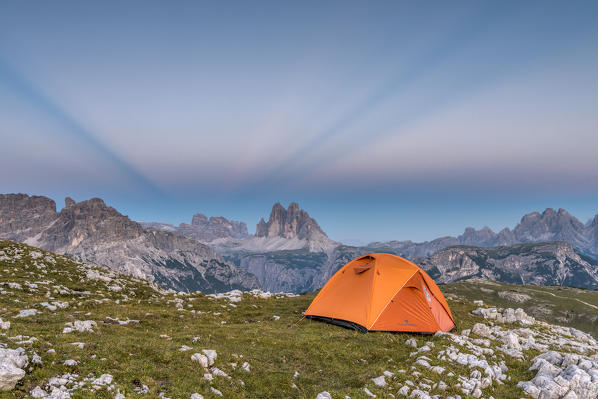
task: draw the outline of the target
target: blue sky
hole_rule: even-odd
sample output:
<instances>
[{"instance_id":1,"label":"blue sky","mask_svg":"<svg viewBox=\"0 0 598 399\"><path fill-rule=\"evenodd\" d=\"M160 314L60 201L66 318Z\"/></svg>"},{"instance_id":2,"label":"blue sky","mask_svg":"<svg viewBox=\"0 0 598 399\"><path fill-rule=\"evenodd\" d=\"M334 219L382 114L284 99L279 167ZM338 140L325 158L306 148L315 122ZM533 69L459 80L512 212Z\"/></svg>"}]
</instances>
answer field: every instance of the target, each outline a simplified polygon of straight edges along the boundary
<instances>
[{"instance_id":1,"label":"blue sky","mask_svg":"<svg viewBox=\"0 0 598 399\"><path fill-rule=\"evenodd\" d=\"M470 1L448 2L219 2L4 2L0 3L0 190L51 196L61 205L65 195L81 200L97 195L135 220L188 221L195 212L244 220L252 231L259 218L268 215L272 203L296 201L314 216L333 239L344 240L430 239L447 234L459 234L467 226L513 227L524 213L549 207L566 208L584 222L598 212L598 42L597 2Z\"/></svg>"}]
</instances>

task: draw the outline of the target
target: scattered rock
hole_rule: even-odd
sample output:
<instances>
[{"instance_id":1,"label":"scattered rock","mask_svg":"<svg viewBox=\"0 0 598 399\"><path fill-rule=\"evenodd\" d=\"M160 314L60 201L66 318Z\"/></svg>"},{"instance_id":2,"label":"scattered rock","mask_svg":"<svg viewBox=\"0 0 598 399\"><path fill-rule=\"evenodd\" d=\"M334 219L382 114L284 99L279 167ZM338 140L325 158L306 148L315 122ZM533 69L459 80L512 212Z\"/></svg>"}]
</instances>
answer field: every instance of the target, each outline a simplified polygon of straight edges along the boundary
<instances>
[{"instance_id":1,"label":"scattered rock","mask_svg":"<svg viewBox=\"0 0 598 399\"><path fill-rule=\"evenodd\" d=\"M1 319L0 317L0 329L4 330L8 330L9 329L11 324L10 321L3 321L2 317Z\"/></svg>"},{"instance_id":2,"label":"scattered rock","mask_svg":"<svg viewBox=\"0 0 598 399\"><path fill-rule=\"evenodd\" d=\"M502 291L498 292L498 294L501 298L520 303L523 303L527 301L533 299L529 295L512 291Z\"/></svg>"},{"instance_id":3,"label":"scattered rock","mask_svg":"<svg viewBox=\"0 0 598 399\"><path fill-rule=\"evenodd\" d=\"M20 318L33 316L39 313L41 313L35 309L24 309L26 310L21 310L18 314L13 317L16 318Z\"/></svg>"},{"instance_id":4,"label":"scattered rock","mask_svg":"<svg viewBox=\"0 0 598 399\"><path fill-rule=\"evenodd\" d=\"M202 367L207 368L210 366L208 357L204 355L199 353L196 353L191 356L191 360L195 362L198 362Z\"/></svg>"},{"instance_id":5,"label":"scattered rock","mask_svg":"<svg viewBox=\"0 0 598 399\"><path fill-rule=\"evenodd\" d=\"M244 362L241 367L244 371L249 372L250 372L250 364L248 362Z\"/></svg>"},{"instance_id":6,"label":"scattered rock","mask_svg":"<svg viewBox=\"0 0 598 399\"><path fill-rule=\"evenodd\" d=\"M202 350L203 354L207 357L208 361L208 365L211 366L213 365L217 357L217 354L215 350L209 350L206 349Z\"/></svg>"},{"instance_id":7,"label":"scattered rock","mask_svg":"<svg viewBox=\"0 0 598 399\"><path fill-rule=\"evenodd\" d=\"M113 380L113 376L110 374L102 374L101 376L97 378L92 380L91 383L93 385L105 386L111 384Z\"/></svg>"},{"instance_id":8,"label":"scattered rock","mask_svg":"<svg viewBox=\"0 0 598 399\"><path fill-rule=\"evenodd\" d=\"M376 386L383 387L387 385L386 383L385 376L383 375L372 379L373 382Z\"/></svg>"},{"instance_id":9,"label":"scattered rock","mask_svg":"<svg viewBox=\"0 0 598 399\"><path fill-rule=\"evenodd\" d=\"M83 321L79 320L75 320L74 322L68 322L64 324L68 327L65 327L62 332L66 334L66 333L70 333L74 331L81 332L86 332L93 333L93 327L97 326L96 322L92 320L87 320Z\"/></svg>"}]
</instances>

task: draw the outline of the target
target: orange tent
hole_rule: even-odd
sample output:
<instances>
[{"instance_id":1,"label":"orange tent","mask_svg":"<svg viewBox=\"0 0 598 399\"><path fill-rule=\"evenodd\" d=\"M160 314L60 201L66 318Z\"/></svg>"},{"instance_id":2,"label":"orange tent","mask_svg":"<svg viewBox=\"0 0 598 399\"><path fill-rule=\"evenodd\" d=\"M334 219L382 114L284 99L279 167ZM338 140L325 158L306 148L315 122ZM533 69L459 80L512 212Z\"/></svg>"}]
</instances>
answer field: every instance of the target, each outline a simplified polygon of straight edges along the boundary
<instances>
[{"instance_id":1,"label":"orange tent","mask_svg":"<svg viewBox=\"0 0 598 399\"><path fill-rule=\"evenodd\" d=\"M304 314L307 317L363 331L395 331L429 333L450 331L455 325L450 309L441 291L427 273L413 263L399 256L382 253L372 253L358 258L346 264L323 287Z\"/></svg>"}]
</instances>

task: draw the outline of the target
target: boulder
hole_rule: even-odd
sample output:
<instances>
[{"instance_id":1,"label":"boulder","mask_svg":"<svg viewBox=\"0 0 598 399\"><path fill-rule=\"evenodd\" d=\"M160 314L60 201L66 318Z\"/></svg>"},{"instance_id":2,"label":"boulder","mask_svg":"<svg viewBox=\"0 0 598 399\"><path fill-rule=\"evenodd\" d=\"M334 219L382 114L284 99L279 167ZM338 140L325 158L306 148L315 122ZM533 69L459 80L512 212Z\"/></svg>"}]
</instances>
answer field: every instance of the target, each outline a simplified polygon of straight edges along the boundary
<instances>
[{"instance_id":1,"label":"boulder","mask_svg":"<svg viewBox=\"0 0 598 399\"><path fill-rule=\"evenodd\" d=\"M0 348L0 391L5 390L13 390L17 382L25 376L25 372L23 369L28 365L28 357L24 353L24 351L21 347L15 350L11 349L6 349Z\"/></svg>"}]
</instances>

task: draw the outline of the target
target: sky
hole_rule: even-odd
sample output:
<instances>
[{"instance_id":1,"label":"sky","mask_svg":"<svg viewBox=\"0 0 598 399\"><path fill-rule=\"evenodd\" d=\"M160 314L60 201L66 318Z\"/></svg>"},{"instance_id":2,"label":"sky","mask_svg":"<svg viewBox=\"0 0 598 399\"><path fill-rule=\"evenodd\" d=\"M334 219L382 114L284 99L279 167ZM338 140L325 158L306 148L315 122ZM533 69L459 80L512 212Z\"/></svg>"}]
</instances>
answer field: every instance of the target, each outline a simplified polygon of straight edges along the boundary
<instances>
[{"instance_id":1,"label":"sky","mask_svg":"<svg viewBox=\"0 0 598 399\"><path fill-rule=\"evenodd\" d=\"M315 218L331 238L352 243L408 239L419 241L461 233L466 226L513 227L525 213L563 207L584 222L598 213L598 101L598 1L484 1L426 2L378 1L224 2L178 1L28 2L0 1L0 192L45 195L55 199L60 210L67 195L78 201L98 197L138 221L189 222L194 212L245 221L253 232L260 217L267 217L274 202L297 202Z\"/></svg>"}]
</instances>

